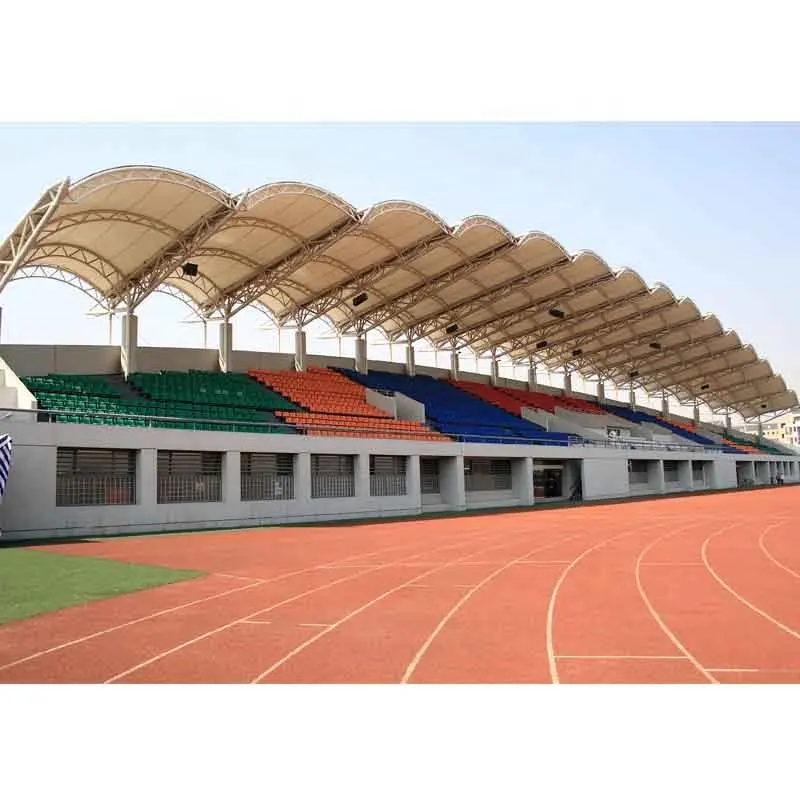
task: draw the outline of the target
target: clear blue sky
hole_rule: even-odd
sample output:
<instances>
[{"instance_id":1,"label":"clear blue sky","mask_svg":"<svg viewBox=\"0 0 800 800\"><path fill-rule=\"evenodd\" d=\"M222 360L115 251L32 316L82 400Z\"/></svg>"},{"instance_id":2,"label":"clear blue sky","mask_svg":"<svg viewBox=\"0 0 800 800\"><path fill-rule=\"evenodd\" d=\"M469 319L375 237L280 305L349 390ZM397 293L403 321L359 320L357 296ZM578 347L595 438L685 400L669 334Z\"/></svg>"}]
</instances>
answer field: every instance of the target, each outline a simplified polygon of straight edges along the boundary
<instances>
[{"instance_id":1,"label":"clear blue sky","mask_svg":"<svg viewBox=\"0 0 800 800\"><path fill-rule=\"evenodd\" d=\"M360 208L385 199L409 199L425 204L453 223L474 212L491 215L517 233L538 229L553 235L569 250L593 249L613 267L633 267L649 282L665 282L679 295L688 295L757 348L793 388L800 388L800 359L795 355L800 327L795 312L799 290L796 235L800 195L800 125L614 124L294 125L102 126L0 127L3 191L0 200L0 227L4 236L49 183L121 164L150 163L191 171L232 192L283 179L309 181L338 193ZM3 342L107 342L107 323L85 317L90 301L79 292L51 282L30 280L11 283L3 297ZM187 316L185 308L172 298L154 297L141 309L141 342L148 345L199 345L197 328L176 323ZM234 337L238 349L271 349L257 327L262 318L244 315Z\"/></svg>"}]
</instances>

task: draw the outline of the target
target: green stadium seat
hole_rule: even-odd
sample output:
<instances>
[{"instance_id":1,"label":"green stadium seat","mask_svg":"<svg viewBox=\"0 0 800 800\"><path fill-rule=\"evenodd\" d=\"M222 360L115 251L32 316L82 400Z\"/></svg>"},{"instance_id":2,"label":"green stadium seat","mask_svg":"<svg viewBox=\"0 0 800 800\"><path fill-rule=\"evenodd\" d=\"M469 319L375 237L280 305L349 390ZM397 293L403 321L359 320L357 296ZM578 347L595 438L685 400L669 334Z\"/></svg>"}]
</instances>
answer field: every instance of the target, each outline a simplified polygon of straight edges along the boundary
<instances>
[{"instance_id":1,"label":"green stadium seat","mask_svg":"<svg viewBox=\"0 0 800 800\"><path fill-rule=\"evenodd\" d=\"M296 406L283 397L262 386L247 376L239 374L192 372L182 373L167 372L163 373L138 373L130 376L128 387L118 385L101 376L85 375L51 375L22 378L25 384L37 398L40 411L63 412L55 414L56 421L74 423L136 427L155 427L186 430L205 430L274 433L294 433L292 426L280 425L273 412L295 410ZM152 419L155 417L172 417L179 421ZM114 417L100 416L106 414L121 415Z\"/></svg>"}]
</instances>

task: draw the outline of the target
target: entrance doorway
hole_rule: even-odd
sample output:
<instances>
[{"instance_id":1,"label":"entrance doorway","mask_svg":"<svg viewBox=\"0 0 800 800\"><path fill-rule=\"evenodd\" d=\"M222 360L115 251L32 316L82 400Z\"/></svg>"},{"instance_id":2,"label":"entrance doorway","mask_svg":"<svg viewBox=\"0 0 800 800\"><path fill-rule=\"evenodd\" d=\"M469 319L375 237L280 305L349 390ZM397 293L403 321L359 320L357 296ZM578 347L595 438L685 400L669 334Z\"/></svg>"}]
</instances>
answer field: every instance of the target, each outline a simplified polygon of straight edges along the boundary
<instances>
[{"instance_id":1,"label":"entrance doorway","mask_svg":"<svg viewBox=\"0 0 800 800\"><path fill-rule=\"evenodd\" d=\"M534 501L543 502L565 500L578 501L582 499L581 473L579 461L563 460L535 459L533 465Z\"/></svg>"}]
</instances>

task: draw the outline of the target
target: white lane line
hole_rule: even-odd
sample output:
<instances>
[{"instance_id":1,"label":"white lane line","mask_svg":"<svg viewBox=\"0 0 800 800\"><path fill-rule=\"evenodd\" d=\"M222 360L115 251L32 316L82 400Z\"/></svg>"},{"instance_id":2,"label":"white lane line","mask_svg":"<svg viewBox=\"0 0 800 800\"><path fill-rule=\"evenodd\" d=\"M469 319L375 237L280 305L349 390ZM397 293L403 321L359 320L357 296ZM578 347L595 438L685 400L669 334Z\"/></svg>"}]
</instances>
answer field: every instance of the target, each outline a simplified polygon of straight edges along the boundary
<instances>
[{"instance_id":1,"label":"white lane line","mask_svg":"<svg viewBox=\"0 0 800 800\"><path fill-rule=\"evenodd\" d=\"M555 606L559 592L568 575L584 558L609 544L611 542L627 536L632 536L641 532L641 528L637 526L636 528L608 537L580 553L562 572L552 591L548 605L546 621L546 646L551 682L555 684L559 683L558 670L554 647L553 634ZM699 524L695 521L674 532L675 533ZM686 652L680 647L681 652Z\"/></svg>"},{"instance_id":2,"label":"white lane line","mask_svg":"<svg viewBox=\"0 0 800 800\"><path fill-rule=\"evenodd\" d=\"M663 655L555 655L556 660L628 660L663 661L667 660L684 661L689 659L685 656Z\"/></svg>"},{"instance_id":3,"label":"white lane line","mask_svg":"<svg viewBox=\"0 0 800 800\"><path fill-rule=\"evenodd\" d=\"M715 668L713 669L709 668L708 671L712 673L758 673L764 671L760 669L754 668Z\"/></svg>"},{"instance_id":4,"label":"white lane line","mask_svg":"<svg viewBox=\"0 0 800 800\"><path fill-rule=\"evenodd\" d=\"M403 684L408 683L421 660L435 639L447 623L468 600L481 588L487 584L498 575L510 567L529 557L532 553L542 551L550 547L554 547L586 534L576 534L549 545L540 546L526 553L522 557L507 562L482 580L477 584L470 588L440 621L422 645L409 663L401 680Z\"/></svg>"},{"instance_id":5,"label":"white lane line","mask_svg":"<svg viewBox=\"0 0 800 800\"><path fill-rule=\"evenodd\" d=\"M800 640L800 633L792 628L781 622L762 609L756 606L733 589L713 568L708 559L708 545L718 534L709 537L705 540L701 549L701 553L705 566L714 579L727 591L735 598L754 612L770 622L794 638Z\"/></svg>"},{"instance_id":6,"label":"white lane line","mask_svg":"<svg viewBox=\"0 0 800 800\"><path fill-rule=\"evenodd\" d=\"M690 525L676 531L668 533L654 540L641 551L635 565L635 578L638 590L642 599L651 615L662 630L679 650L686 655L696 669L702 673L711 683L720 683L688 650L667 625L652 604L643 586L641 578L641 570L645 555L659 542L683 532L692 525ZM720 534L741 524L737 522L720 528L717 533Z\"/></svg>"},{"instance_id":7,"label":"white lane line","mask_svg":"<svg viewBox=\"0 0 800 800\"><path fill-rule=\"evenodd\" d=\"M233 620L172 647L109 678L104 683L113 683L126 676L196 643L223 631L229 629L242 622L262 615L300 599L325 590L331 587L354 580L359 577L378 571L382 567L369 567L360 572L337 579L318 587L313 588L285 599L279 602ZM423 552L433 553L462 546L462 541L458 540ZM485 552L505 545L504 543L479 549L477 552ZM481 538L482 542L497 540L499 536L488 535ZM423 576L417 576L414 581Z\"/></svg>"},{"instance_id":8,"label":"white lane line","mask_svg":"<svg viewBox=\"0 0 800 800\"><path fill-rule=\"evenodd\" d=\"M378 603L384 599L409 586L414 581L406 581L384 592L377 597L357 608L340 619L326 630L322 631L294 649L277 661L251 681L251 683L260 683L263 679L318 640L325 636L345 623ZM509 546L504 543L497 545L483 548L444 564L438 565L420 577L424 577L452 566L463 564L463 560L471 557L482 552L489 552L500 547ZM585 534L575 534L576 537Z\"/></svg>"},{"instance_id":9,"label":"white lane line","mask_svg":"<svg viewBox=\"0 0 800 800\"><path fill-rule=\"evenodd\" d=\"M759 537L758 543L760 548L766 557L774 564L789 574L796 578L800 579L800 574L791 569L774 557L767 548L765 539L767 533L783 524L781 523L777 523L766 528Z\"/></svg>"},{"instance_id":10,"label":"white lane line","mask_svg":"<svg viewBox=\"0 0 800 800\"><path fill-rule=\"evenodd\" d=\"M249 584L209 595L120 623L33 653L4 664L0 664L0 672L7 669L50 654L141 623L239 592L299 575L310 573L322 567L338 565L347 566L347 562L356 558L362 558L403 549L407 544L393 545L375 550L342 557L326 564L313 566L281 574L268 579L259 579ZM459 546L462 540L460 536L452 546ZM203 580L202 577L195 580Z\"/></svg>"}]
</instances>

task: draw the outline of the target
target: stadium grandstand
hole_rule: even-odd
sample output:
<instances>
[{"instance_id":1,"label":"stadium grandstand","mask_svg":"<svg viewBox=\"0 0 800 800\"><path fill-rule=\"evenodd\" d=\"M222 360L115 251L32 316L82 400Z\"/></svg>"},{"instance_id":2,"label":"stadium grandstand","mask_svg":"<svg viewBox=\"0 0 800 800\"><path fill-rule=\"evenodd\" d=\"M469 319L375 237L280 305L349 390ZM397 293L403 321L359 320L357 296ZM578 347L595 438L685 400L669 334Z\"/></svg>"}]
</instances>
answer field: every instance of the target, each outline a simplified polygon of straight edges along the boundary
<instances>
[{"instance_id":1,"label":"stadium grandstand","mask_svg":"<svg viewBox=\"0 0 800 800\"><path fill-rule=\"evenodd\" d=\"M798 450L733 428L731 417L756 425L797 406L797 398L767 361L716 318L661 284L649 286L631 269L614 270L592 251L571 254L545 233L513 234L494 219L475 215L452 227L432 211L410 202L386 201L363 210L311 184L282 182L234 195L189 174L156 167L130 165L59 183L46 191L0 248L0 292L11 281L40 276L66 281L91 297L97 310L121 319L121 346L89 346L0 344L3 429L13 440L13 464L0 514L4 537L23 538L242 526L411 514L726 489L800 480ZM217 350L140 347L137 310L154 291L182 298L203 321L220 324ZM293 354L234 350L234 319L249 306L263 311L275 325L295 329ZM355 340L355 359L316 355L307 345L308 326L319 320ZM405 363L371 361L366 336L376 331L405 348ZM450 369L417 365L415 347L424 342L451 353ZM458 356L471 354L490 358L490 375L464 372ZM562 389L540 383L536 370L563 372ZM527 368L527 381L501 377L500 363ZM573 391L573 375L596 382L596 395ZM659 409L640 406L636 392L661 398ZM701 406L724 418L723 425L701 420ZM628 404L606 396L606 388L628 392ZM693 408L687 417L673 413L670 402Z\"/></svg>"}]
</instances>

